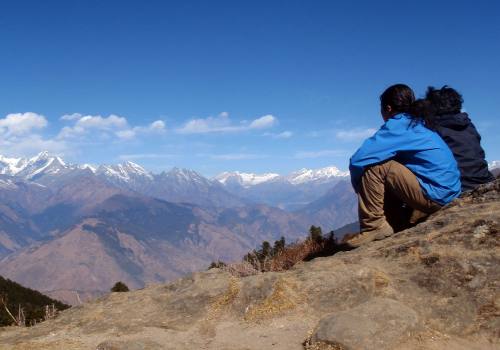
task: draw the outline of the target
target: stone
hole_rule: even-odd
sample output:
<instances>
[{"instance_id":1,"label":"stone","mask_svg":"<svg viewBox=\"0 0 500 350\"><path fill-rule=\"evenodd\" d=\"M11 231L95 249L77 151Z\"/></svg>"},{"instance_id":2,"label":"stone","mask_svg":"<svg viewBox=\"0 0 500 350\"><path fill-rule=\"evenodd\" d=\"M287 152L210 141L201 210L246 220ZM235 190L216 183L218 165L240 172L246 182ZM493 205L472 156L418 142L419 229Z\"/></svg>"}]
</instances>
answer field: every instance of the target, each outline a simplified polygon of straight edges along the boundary
<instances>
[{"instance_id":1,"label":"stone","mask_svg":"<svg viewBox=\"0 0 500 350\"><path fill-rule=\"evenodd\" d=\"M369 301L354 308L327 316L320 320L317 330L312 338L313 343L318 342L329 344L336 345L342 348L362 350L377 350L392 349L393 345L409 335L409 331L415 329L418 323L418 315L414 310L399 302L394 300L383 298L374 298Z\"/></svg>"}]
</instances>

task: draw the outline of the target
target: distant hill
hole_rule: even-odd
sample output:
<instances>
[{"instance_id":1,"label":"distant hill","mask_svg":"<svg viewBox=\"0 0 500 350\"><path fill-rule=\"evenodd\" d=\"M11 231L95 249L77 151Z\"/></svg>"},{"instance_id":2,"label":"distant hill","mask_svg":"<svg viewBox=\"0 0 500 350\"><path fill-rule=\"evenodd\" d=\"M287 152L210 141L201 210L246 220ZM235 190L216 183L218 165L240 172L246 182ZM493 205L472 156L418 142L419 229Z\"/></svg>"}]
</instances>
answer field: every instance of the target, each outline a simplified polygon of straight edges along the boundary
<instances>
[{"instance_id":1,"label":"distant hill","mask_svg":"<svg viewBox=\"0 0 500 350\"><path fill-rule=\"evenodd\" d=\"M50 298L35 290L30 289L8 279L6 279L0 276L0 298L6 300L7 306L11 312L11 313L16 314L20 305L23 310L28 325L34 320L38 321L43 320L45 313L45 306L54 304L54 305L57 310L63 310L68 308L70 306ZM12 324L13 322L12 318L7 313L3 304L0 307L0 326L7 326Z\"/></svg>"},{"instance_id":2,"label":"distant hill","mask_svg":"<svg viewBox=\"0 0 500 350\"><path fill-rule=\"evenodd\" d=\"M331 230L336 230L340 226L346 225L357 220L357 198L349 181L341 180L323 196L298 210L294 213L307 217L309 222L313 225L322 227L323 231L327 232Z\"/></svg>"},{"instance_id":3,"label":"distant hill","mask_svg":"<svg viewBox=\"0 0 500 350\"><path fill-rule=\"evenodd\" d=\"M61 217L68 217L71 212L74 219L70 225L62 225L60 230L50 227L53 235L32 245L19 249L0 260L0 274L69 303L78 304L74 297L77 290L82 299L110 289L113 283L119 280L124 282L133 289L142 287L149 282L163 282L203 268L213 260L237 261L258 243L264 240L277 240L281 234L292 240L300 238L308 227L289 213L265 205L233 208L203 209L189 204L181 205L139 195L129 195L122 193L114 195L99 203L94 203L94 207L87 206L86 215L79 218L77 214L80 208L73 209L66 203L45 210L36 217L45 218L47 227Z\"/></svg>"},{"instance_id":4,"label":"distant hill","mask_svg":"<svg viewBox=\"0 0 500 350\"><path fill-rule=\"evenodd\" d=\"M348 174L334 167L319 169L303 169L289 175L228 173L215 179L208 179L191 170L175 168L168 172L154 174L132 162L99 166L71 164L56 156L43 152L29 159L0 157L0 275L70 304L76 304L107 292L114 282L121 280L134 290L150 283L167 281L206 267L213 260L236 261L262 241L274 241L284 236L289 242L303 236L311 225L321 226L326 232L356 220L356 198L348 181ZM232 185L241 187L241 191L233 191Z\"/></svg>"},{"instance_id":5,"label":"distant hill","mask_svg":"<svg viewBox=\"0 0 500 350\"><path fill-rule=\"evenodd\" d=\"M335 237L339 240L340 240L347 234L356 233L360 231L360 226L358 221L351 223L343 226L335 230Z\"/></svg>"}]
</instances>

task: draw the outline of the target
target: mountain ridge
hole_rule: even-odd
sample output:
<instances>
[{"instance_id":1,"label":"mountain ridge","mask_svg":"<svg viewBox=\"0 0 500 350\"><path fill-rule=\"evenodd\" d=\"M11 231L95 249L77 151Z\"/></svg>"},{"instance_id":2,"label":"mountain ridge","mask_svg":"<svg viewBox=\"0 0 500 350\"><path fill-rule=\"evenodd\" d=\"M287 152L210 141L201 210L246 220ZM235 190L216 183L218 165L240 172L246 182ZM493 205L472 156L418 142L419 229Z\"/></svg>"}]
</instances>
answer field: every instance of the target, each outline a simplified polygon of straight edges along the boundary
<instances>
[{"instance_id":1,"label":"mountain ridge","mask_svg":"<svg viewBox=\"0 0 500 350\"><path fill-rule=\"evenodd\" d=\"M256 350L273 348L278 350L349 349L380 350L494 350L500 345L498 334L500 304L498 298L500 273L499 265L500 179L468 193L429 217L427 221L380 241L371 242L357 249L300 263L285 272L272 272L243 276L226 269L213 269L192 274L169 284L158 284L128 293L111 293L92 302L62 312L59 317L28 329L10 328L0 332L0 342L9 350L36 348L49 350L62 348L115 350L136 349L213 349Z\"/></svg>"}]
</instances>

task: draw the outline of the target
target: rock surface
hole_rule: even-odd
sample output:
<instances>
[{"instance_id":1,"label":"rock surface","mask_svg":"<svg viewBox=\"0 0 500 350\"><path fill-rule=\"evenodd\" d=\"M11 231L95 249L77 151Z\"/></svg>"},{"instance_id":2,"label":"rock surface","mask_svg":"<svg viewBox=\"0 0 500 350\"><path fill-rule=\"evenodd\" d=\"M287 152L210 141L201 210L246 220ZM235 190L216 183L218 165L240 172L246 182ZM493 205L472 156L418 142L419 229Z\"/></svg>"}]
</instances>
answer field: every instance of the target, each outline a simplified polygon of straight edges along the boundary
<instances>
[{"instance_id":1,"label":"rock surface","mask_svg":"<svg viewBox=\"0 0 500 350\"><path fill-rule=\"evenodd\" d=\"M348 310L330 315L320 320L318 327L313 337L313 343L323 342L329 344L335 344L340 347L364 350L367 349L382 349L391 348L398 341L417 326L418 322L418 315L414 310L399 302L392 299L382 298L377 297L370 300L363 304Z\"/></svg>"},{"instance_id":2,"label":"rock surface","mask_svg":"<svg viewBox=\"0 0 500 350\"><path fill-rule=\"evenodd\" d=\"M391 237L354 250L296 265L292 270L279 273L268 273L240 278L218 269L197 273L167 285L156 285L128 293L114 293L64 312L56 319L25 329L11 327L0 330L0 349L98 349L102 350L143 349L310 349L498 349L500 345L500 238L500 184L498 180L456 201L421 224Z\"/></svg>"}]
</instances>

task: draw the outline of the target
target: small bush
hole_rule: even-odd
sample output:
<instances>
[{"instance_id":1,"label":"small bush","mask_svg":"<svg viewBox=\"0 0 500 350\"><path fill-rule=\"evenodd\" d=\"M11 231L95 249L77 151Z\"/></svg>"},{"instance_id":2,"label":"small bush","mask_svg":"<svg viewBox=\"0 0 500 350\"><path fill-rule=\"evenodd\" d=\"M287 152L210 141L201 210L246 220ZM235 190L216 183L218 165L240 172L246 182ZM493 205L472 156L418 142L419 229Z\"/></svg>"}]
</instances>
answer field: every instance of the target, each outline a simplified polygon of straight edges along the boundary
<instances>
[{"instance_id":1,"label":"small bush","mask_svg":"<svg viewBox=\"0 0 500 350\"><path fill-rule=\"evenodd\" d=\"M114 286L111 288L111 292L128 292L129 290L128 286L124 283L120 281L118 282L116 282Z\"/></svg>"},{"instance_id":2,"label":"small bush","mask_svg":"<svg viewBox=\"0 0 500 350\"><path fill-rule=\"evenodd\" d=\"M350 247L343 242L337 242L333 231L329 232L327 236L324 236L320 227L311 226L308 237L303 241L299 241L286 246L284 237L274 243L272 249L269 242L264 241L259 249L246 254L242 263L230 264L222 268L236 276L242 277L256 274L261 272L276 271L284 271L289 269L301 261L308 261L318 257L330 256L340 251L350 250Z\"/></svg>"},{"instance_id":3,"label":"small bush","mask_svg":"<svg viewBox=\"0 0 500 350\"><path fill-rule=\"evenodd\" d=\"M211 263L208 268L209 269L216 268L220 268L218 269L225 267L226 265L227 264L222 261L218 260L219 261L215 261L211 262Z\"/></svg>"}]
</instances>

